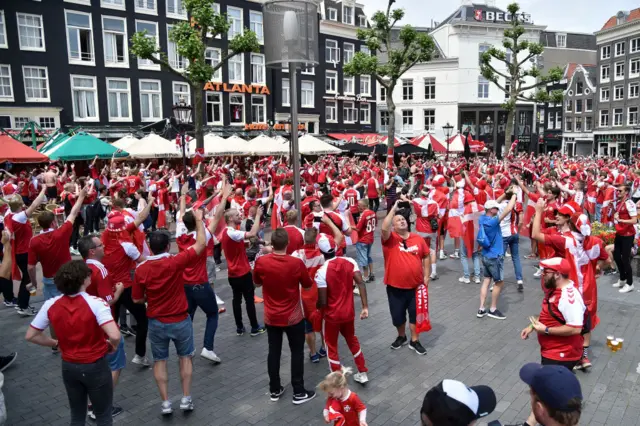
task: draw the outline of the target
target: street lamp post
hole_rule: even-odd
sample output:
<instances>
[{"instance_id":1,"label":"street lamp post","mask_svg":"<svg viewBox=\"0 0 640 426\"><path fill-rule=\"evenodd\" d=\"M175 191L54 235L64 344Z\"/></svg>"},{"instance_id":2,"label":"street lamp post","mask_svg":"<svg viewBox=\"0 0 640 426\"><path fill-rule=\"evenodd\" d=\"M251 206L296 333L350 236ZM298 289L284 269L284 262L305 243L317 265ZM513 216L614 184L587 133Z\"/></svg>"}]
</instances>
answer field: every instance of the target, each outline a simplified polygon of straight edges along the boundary
<instances>
[{"instance_id":1,"label":"street lamp post","mask_svg":"<svg viewBox=\"0 0 640 426\"><path fill-rule=\"evenodd\" d=\"M446 160L448 160L449 152L450 138L452 133L453 127L448 121L443 127L444 132L447 145L446 158Z\"/></svg>"},{"instance_id":2,"label":"street lamp post","mask_svg":"<svg viewBox=\"0 0 640 426\"><path fill-rule=\"evenodd\" d=\"M192 106L186 104L185 100L181 97L178 103L173 105L172 109L179 135L183 161L183 169L185 180L187 175L186 144L187 144L186 137L186 130L188 126L192 121L192 113L193 109Z\"/></svg>"}]
</instances>

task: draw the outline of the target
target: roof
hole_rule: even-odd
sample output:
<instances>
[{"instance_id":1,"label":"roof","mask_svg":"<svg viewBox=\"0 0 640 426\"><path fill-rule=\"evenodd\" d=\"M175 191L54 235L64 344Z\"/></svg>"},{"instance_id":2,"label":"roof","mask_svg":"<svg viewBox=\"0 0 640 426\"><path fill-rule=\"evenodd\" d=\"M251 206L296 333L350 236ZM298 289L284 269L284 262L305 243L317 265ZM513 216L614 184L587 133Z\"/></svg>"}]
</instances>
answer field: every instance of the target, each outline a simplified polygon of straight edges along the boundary
<instances>
[{"instance_id":1,"label":"roof","mask_svg":"<svg viewBox=\"0 0 640 426\"><path fill-rule=\"evenodd\" d=\"M568 63L564 70L564 74L563 79L566 79L570 82L576 72L582 70L586 72L585 78L589 78L588 79L592 86L596 86L597 66L590 64L586 64Z\"/></svg>"},{"instance_id":2,"label":"roof","mask_svg":"<svg viewBox=\"0 0 640 426\"><path fill-rule=\"evenodd\" d=\"M615 15L610 17L604 25L600 31L608 29L613 28L619 25L623 25L617 23L618 17L622 14L626 15L625 23L626 23L640 19L640 8L638 8L628 12L620 11Z\"/></svg>"},{"instance_id":3,"label":"roof","mask_svg":"<svg viewBox=\"0 0 640 426\"><path fill-rule=\"evenodd\" d=\"M566 44L565 48L570 49L575 49L590 50L597 51L596 36L592 34L578 33L570 33L559 31L542 31L541 33L540 42L544 47L557 48L556 39L556 34L561 34L566 35Z\"/></svg>"},{"instance_id":4,"label":"roof","mask_svg":"<svg viewBox=\"0 0 640 426\"><path fill-rule=\"evenodd\" d=\"M462 5L438 25L433 29L436 29L448 24L451 24L462 21L471 22L481 22L489 24L496 23L489 21L476 21L474 11L480 9L485 12L494 12L508 13L506 10L493 6L482 3L474 3L470 4ZM526 23L523 25L532 25L532 23Z\"/></svg>"},{"instance_id":5,"label":"roof","mask_svg":"<svg viewBox=\"0 0 640 426\"><path fill-rule=\"evenodd\" d=\"M597 86L597 77L598 67L595 65L583 65L584 70L588 73L588 78L593 86Z\"/></svg>"}]
</instances>

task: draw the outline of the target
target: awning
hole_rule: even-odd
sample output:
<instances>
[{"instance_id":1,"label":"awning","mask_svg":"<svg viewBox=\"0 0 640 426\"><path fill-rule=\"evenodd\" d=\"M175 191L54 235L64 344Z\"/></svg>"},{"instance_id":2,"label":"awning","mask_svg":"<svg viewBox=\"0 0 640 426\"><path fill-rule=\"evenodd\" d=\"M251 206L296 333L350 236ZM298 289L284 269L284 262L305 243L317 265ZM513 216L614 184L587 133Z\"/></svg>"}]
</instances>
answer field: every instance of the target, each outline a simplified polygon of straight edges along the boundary
<instances>
[{"instance_id":1,"label":"awning","mask_svg":"<svg viewBox=\"0 0 640 426\"><path fill-rule=\"evenodd\" d=\"M135 143L139 141L139 139L130 134L123 137L112 143L112 146L116 147L117 149L121 149L125 150L129 147Z\"/></svg>"},{"instance_id":2,"label":"awning","mask_svg":"<svg viewBox=\"0 0 640 426\"><path fill-rule=\"evenodd\" d=\"M248 152L252 155L268 156L273 155L285 155L289 154L289 143L284 143L281 139L272 138L262 134L250 140L247 147Z\"/></svg>"},{"instance_id":3,"label":"awning","mask_svg":"<svg viewBox=\"0 0 640 426\"><path fill-rule=\"evenodd\" d=\"M138 141L132 143L126 148L129 154L133 158L143 159L158 158L172 158L181 157L182 155L181 151L178 146L174 141L170 141L154 133L150 133Z\"/></svg>"},{"instance_id":4,"label":"awning","mask_svg":"<svg viewBox=\"0 0 640 426\"><path fill-rule=\"evenodd\" d=\"M18 141L7 135L0 135L0 163L8 162L17 163L38 163L48 161L49 158L26 145Z\"/></svg>"},{"instance_id":5,"label":"awning","mask_svg":"<svg viewBox=\"0 0 640 426\"><path fill-rule=\"evenodd\" d=\"M307 155L339 154L343 151L321 140L310 134L307 134L299 138L299 150L300 154Z\"/></svg>"},{"instance_id":6,"label":"awning","mask_svg":"<svg viewBox=\"0 0 640 426\"><path fill-rule=\"evenodd\" d=\"M434 152L442 153L446 152L446 147L444 147L442 143L437 140L432 134L428 133L413 138L410 142L410 144L420 147L426 150L430 144Z\"/></svg>"},{"instance_id":7,"label":"awning","mask_svg":"<svg viewBox=\"0 0 640 426\"><path fill-rule=\"evenodd\" d=\"M41 153L47 156L52 160L63 160L67 161L78 160L92 160L97 156L102 159L109 159L115 154L116 157L128 157L128 152L121 151L116 154L117 148L99 139L84 132L80 132L70 137L69 136L58 138L52 143L48 143L42 148Z\"/></svg>"}]
</instances>

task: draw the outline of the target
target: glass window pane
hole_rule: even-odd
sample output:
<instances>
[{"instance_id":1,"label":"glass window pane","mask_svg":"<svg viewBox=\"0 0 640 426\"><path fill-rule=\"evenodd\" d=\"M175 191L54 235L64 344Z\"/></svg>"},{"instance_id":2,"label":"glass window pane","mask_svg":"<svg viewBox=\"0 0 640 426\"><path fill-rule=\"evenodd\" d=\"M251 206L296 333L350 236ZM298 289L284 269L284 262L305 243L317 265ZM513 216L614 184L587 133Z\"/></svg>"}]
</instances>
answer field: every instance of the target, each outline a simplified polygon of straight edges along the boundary
<instances>
[{"instance_id":1,"label":"glass window pane","mask_svg":"<svg viewBox=\"0 0 640 426\"><path fill-rule=\"evenodd\" d=\"M67 12L67 24L70 25L85 28L90 28L90 22L89 15Z\"/></svg>"}]
</instances>

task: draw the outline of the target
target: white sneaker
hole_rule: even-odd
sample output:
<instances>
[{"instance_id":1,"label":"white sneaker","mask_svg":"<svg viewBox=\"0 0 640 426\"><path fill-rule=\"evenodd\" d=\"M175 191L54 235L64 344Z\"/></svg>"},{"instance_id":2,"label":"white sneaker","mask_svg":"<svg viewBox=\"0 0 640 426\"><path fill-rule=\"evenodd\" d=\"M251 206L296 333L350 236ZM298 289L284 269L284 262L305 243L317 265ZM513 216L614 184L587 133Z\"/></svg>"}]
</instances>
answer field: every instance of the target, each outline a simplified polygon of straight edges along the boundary
<instances>
[{"instance_id":1,"label":"white sneaker","mask_svg":"<svg viewBox=\"0 0 640 426\"><path fill-rule=\"evenodd\" d=\"M467 277L460 277L458 280L459 282L468 284L472 281Z\"/></svg>"},{"instance_id":2,"label":"white sneaker","mask_svg":"<svg viewBox=\"0 0 640 426\"><path fill-rule=\"evenodd\" d=\"M508 252L506 252L505 255L505 257L511 257L511 254Z\"/></svg>"},{"instance_id":3,"label":"white sneaker","mask_svg":"<svg viewBox=\"0 0 640 426\"><path fill-rule=\"evenodd\" d=\"M359 296L360 296L360 292L358 287L354 287L353 290L353 294Z\"/></svg>"},{"instance_id":4,"label":"white sneaker","mask_svg":"<svg viewBox=\"0 0 640 426\"><path fill-rule=\"evenodd\" d=\"M479 276L475 276L474 279L474 283L479 284L481 283L481 280Z\"/></svg>"},{"instance_id":5,"label":"white sneaker","mask_svg":"<svg viewBox=\"0 0 640 426\"><path fill-rule=\"evenodd\" d=\"M217 294L216 292L216 301L218 305L224 304L225 303Z\"/></svg>"},{"instance_id":6,"label":"white sneaker","mask_svg":"<svg viewBox=\"0 0 640 426\"><path fill-rule=\"evenodd\" d=\"M621 288L620 287L619 292L622 293L628 293L633 291L635 286L626 284Z\"/></svg>"},{"instance_id":7,"label":"white sneaker","mask_svg":"<svg viewBox=\"0 0 640 426\"><path fill-rule=\"evenodd\" d=\"M446 260L447 258L447 256L443 253L445 252L441 251L439 257L440 260Z\"/></svg>"},{"instance_id":8,"label":"white sneaker","mask_svg":"<svg viewBox=\"0 0 640 426\"><path fill-rule=\"evenodd\" d=\"M541 268L537 270L533 275L533 276L537 278L537 277L541 277L542 275L542 270Z\"/></svg>"},{"instance_id":9,"label":"white sneaker","mask_svg":"<svg viewBox=\"0 0 640 426\"><path fill-rule=\"evenodd\" d=\"M80 254L78 250L72 247L70 247L70 254L75 256L79 256Z\"/></svg>"},{"instance_id":10,"label":"white sneaker","mask_svg":"<svg viewBox=\"0 0 640 426\"><path fill-rule=\"evenodd\" d=\"M180 409L184 411L193 411L194 407L194 405L191 396L187 397L183 396L180 403Z\"/></svg>"},{"instance_id":11,"label":"white sneaker","mask_svg":"<svg viewBox=\"0 0 640 426\"><path fill-rule=\"evenodd\" d=\"M459 253L460 252L456 251L451 255L450 254L450 258L455 259L459 259L460 257Z\"/></svg>"},{"instance_id":12,"label":"white sneaker","mask_svg":"<svg viewBox=\"0 0 640 426\"><path fill-rule=\"evenodd\" d=\"M173 413L172 405L170 401L163 401L161 408L162 415L169 415Z\"/></svg>"},{"instance_id":13,"label":"white sneaker","mask_svg":"<svg viewBox=\"0 0 640 426\"><path fill-rule=\"evenodd\" d=\"M146 356L142 357L136 354L132 360L131 362L145 367L149 367L151 365L149 360Z\"/></svg>"},{"instance_id":14,"label":"white sneaker","mask_svg":"<svg viewBox=\"0 0 640 426\"><path fill-rule=\"evenodd\" d=\"M355 381L363 385L369 381L368 377L366 372L359 372L354 374L354 381Z\"/></svg>"},{"instance_id":15,"label":"white sneaker","mask_svg":"<svg viewBox=\"0 0 640 426\"><path fill-rule=\"evenodd\" d=\"M206 359L215 363L221 363L221 360L216 354L213 350L208 350L205 348L203 348L201 353L200 355L201 357Z\"/></svg>"},{"instance_id":16,"label":"white sneaker","mask_svg":"<svg viewBox=\"0 0 640 426\"><path fill-rule=\"evenodd\" d=\"M615 288L620 288L627 284L624 282L626 281L619 280L613 284L612 287Z\"/></svg>"}]
</instances>

